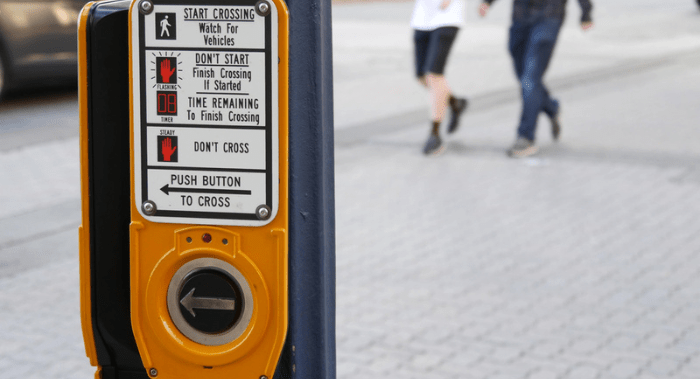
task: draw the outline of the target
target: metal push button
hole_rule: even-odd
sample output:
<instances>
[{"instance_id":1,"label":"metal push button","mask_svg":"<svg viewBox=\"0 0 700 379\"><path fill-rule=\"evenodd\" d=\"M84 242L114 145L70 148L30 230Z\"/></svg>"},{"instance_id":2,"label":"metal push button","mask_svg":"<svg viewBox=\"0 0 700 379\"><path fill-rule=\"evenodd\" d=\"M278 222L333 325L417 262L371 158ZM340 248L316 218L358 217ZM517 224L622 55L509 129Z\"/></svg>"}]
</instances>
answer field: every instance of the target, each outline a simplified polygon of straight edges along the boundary
<instances>
[{"instance_id":1,"label":"metal push button","mask_svg":"<svg viewBox=\"0 0 700 379\"><path fill-rule=\"evenodd\" d=\"M186 277L179 295L180 311L189 325L201 332L213 334L222 333L232 328L239 319L244 306L242 293L239 286L231 276L218 270L208 268L194 271Z\"/></svg>"},{"instance_id":2,"label":"metal push button","mask_svg":"<svg viewBox=\"0 0 700 379\"><path fill-rule=\"evenodd\" d=\"M240 272L230 264L221 260L212 258L200 258L189 262L182 266L175 274L171 280L168 290L168 311L173 322L179 331L194 342L210 346L218 346L231 342L240 336L246 329L251 319L254 304L250 288L246 280Z\"/></svg>"}]
</instances>

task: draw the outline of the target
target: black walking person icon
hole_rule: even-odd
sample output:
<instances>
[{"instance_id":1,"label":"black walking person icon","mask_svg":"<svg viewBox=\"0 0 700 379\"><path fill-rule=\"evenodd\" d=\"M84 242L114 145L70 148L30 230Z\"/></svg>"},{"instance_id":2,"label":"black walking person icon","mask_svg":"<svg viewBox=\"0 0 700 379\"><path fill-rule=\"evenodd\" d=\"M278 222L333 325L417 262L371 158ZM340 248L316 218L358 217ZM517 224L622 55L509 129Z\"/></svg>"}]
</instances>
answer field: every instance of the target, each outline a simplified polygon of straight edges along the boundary
<instances>
[{"instance_id":1,"label":"black walking person icon","mask_svg":"<svg viewBox=\"0 0 700 379\"><path fill-rule=\"evenodd\" d=\"M156 39L168 39L172 40L176 39L176 13L156 13L155 21Z\"/></svg>"}]
</instances>

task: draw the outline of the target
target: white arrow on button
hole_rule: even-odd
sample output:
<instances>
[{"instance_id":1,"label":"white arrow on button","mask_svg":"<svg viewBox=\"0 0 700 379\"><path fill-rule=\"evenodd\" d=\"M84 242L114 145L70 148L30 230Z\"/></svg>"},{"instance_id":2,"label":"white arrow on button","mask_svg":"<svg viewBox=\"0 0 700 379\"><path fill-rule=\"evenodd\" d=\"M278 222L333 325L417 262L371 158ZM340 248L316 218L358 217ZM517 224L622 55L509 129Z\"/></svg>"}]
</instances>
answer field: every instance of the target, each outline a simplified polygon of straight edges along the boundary
<instances>
[{"instance_id":1,"label":"white arrow on button","mask_svg":"<svg viewBox=\"0 0 700 379\"><path fill-rule=\"evenodd\" d=\"M186 296L179 302L190 312L193 317L196 317L195 308L199 309L220 310L228 310L232 311L235 310L235 300L218 298L214 298L194 297L195 288L192 288Z\"/></svg>"}]
</instances>

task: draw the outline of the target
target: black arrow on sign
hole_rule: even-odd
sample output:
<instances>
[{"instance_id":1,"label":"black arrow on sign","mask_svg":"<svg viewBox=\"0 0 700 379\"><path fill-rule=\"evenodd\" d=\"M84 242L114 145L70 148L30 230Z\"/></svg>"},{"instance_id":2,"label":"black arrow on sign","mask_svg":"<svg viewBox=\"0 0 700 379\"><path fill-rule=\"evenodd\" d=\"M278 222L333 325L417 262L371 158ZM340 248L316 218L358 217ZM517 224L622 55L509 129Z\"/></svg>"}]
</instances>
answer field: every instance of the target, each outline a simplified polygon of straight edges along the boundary
<instances>
[{"instance_id":1,"label":"black arrow on sign","mask_svg":"<svg viewBox=\"0 0 700 379\"><path fill-rule=\"evenodd\" d=\"M210 189L188 188L173 188L166 184L166 185L159 189L168 195L171 192L200 193L222 194L243 195L251 195L252 191L248 190L236 190L214 189Z\"/></svg>"},{"instance_id":2,"label":"black arrow on sign","mask_svg":"<svg viewBox=\"0 0 700 379\"><path fill-rule=\"evenodd\" d=\"M192 288L189 292L180 302L190 313L194 317L196 317L195 308L199 309L218 310L226 310L231 311L235 310L235 300L230 299L212 298L206 298L194 297L195 288Z\"/></svg>"}]
</instances>

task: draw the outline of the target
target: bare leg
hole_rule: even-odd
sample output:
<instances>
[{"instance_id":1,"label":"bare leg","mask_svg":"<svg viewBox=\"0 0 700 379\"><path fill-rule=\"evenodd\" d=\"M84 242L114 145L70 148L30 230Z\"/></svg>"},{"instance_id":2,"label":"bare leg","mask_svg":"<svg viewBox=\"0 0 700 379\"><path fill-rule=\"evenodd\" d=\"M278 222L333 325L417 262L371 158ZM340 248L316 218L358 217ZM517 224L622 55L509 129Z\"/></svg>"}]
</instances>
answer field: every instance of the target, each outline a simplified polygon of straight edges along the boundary
<instances>
[{"instance_id":1,"label":"bare leg","mask_svg":"<svg viewBox=\"0 0 700 379\"><path fill-rule=\"evenodd\" d=\"M449 86L446 79L443 75L433 74L431 73L426 76L427 85L430 93L431 113L433 121L443 121L448 104L448 100L451 93Z\"/></svg>"},{"instance_id":2,"label":"bare leg","mask_svg":"<svg viewBox=\"0 0 700 379\"><path fill-rule=\"evenodd\" d=\"M419 81L427 87L429 91L432 121L432 130L427 142L423 149L423 154L439 154L444 150L439 133L441 122L444 117L448 104L448 100L450 97L450 89L444 76L430 73L425 76L419 78Z\"/></svg>"}]
</instances>

